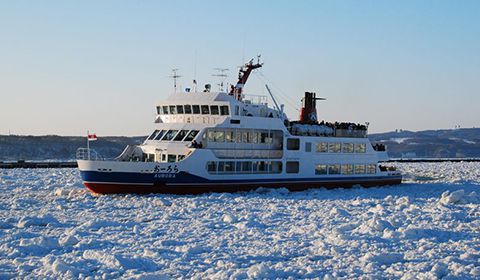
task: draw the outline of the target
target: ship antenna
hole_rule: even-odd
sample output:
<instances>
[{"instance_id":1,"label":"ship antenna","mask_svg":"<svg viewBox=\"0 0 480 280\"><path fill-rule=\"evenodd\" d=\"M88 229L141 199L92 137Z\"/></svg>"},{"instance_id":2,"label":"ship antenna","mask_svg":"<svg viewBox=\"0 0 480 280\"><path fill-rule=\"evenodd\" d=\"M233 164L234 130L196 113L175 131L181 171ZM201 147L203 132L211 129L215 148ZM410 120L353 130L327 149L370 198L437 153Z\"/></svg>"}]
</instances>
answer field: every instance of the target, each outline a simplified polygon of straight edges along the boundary
<instances>
[{"instance_id":1,"label":"ship antenna","mask_svg":"<svg viewBox=\"0 0 480 280\"><path fill-rule=\"evenodd\" d=\"M183 76L178 75L177 72L179 69L177 68L173 68L172 71L173 74L170 76L168 77L173 78L174 82L174 91L176 94L177 86L177 79Z\"/></svg>"},{"instance_id":2,"label":"ship antenna","mask_svg":"<svg viewBox=\"0 0 480 280\"><path fill-rule=\"evenodd\" d=\"M225 73L230 70L227 68L214 68L215 72L216 71L218 72L216 74L212 74L212 76L215 76L220 78L220 81L218 85L221 92L222 91L224 90L224 83L226 79L229 76Z\"/></svg>"}]
</instances>

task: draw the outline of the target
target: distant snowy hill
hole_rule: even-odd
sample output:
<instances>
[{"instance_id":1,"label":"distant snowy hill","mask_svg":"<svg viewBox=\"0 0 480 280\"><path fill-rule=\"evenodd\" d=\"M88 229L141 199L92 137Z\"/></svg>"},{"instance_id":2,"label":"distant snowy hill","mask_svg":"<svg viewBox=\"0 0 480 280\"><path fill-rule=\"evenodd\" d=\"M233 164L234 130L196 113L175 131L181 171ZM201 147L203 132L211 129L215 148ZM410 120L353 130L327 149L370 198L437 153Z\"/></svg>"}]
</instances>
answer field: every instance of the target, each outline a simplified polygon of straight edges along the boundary
<instances>
[{"instance_id":1,"label":"distant snowy hill","mask_svg":"<svg viewBox=\"0 0 480 280\"><path fill-rule=\"evenodd\" d=\"M389 155L394 158L407 157L480 157L480 128L472 128L468 129L440 130L432 130L415 132L409 131L401 131L368 135L372 142L380 142L387 145ZM0 161L17 160L46 160L50 159L75 160L75 153L77 148L86 146L86 137L50 136L4 136L0 135ZM113 158L119 155L127 144L140 144L147 136L140 136L138 137L101 137L96 141L91 143L93 148L105 158Z\"/></svg>"},{"instance_id":2,"label":"distant snowy hill","mask_svg":"<svg viewBox=\"0 0 480 280\"><path fill-rule=\"evenodd\" d=\"M390 157L432 157L443 158L448 157L452 158L457 157L480 157L480 128L467 128L463 129L437 130L431 130L415 132L409 131L400 131L368 135L372 142L381 142L387 145Z\"/></svg>"},{"instance_id":3,"label":"distant snowy hill","mask_svg":"<svg viewBox=\"0 0 480 280\"><path fill-rule=\"evenodd\" d=\"M86 137L76 137L51 135L47 136L8 136L0 135L0 161L33 160L47 160L51 159L58 160L74 160L77 148L82 147L86 147ZM91 147L95 149L99 154L106 158L113 158L119 155L128 144L140 144L147 136L141 136L139 137L99 137L97 141L90 142Z\"/></svg>"}]
</instances>

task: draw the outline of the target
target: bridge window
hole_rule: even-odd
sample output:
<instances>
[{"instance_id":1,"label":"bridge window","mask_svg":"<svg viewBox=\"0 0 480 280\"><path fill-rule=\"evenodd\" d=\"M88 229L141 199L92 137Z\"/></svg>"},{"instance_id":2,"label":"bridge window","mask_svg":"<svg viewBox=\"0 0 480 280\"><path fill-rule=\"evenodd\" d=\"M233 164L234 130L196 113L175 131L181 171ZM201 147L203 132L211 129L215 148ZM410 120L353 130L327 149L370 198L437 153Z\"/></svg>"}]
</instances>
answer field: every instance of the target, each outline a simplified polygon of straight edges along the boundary
<instances>
[{"instance_id":1,"label":"bridge window","mask_svg":"<svg viewBox=\"0 0 480 280\"><path fill-rule=\"evenodd\" d=\"M328 143L324 142L320 143L317 143L316 146L316 152L319 152L324 153L328 152Z\"/></svg>"},{"instance_id":2,"label":"bridge window","mask_svg":"<svg viewBox=\"0 0 480 280\"><path fill-rule=\"evenodd\" d=\"M175 105L171 105L169 106L170 114L176 114L177 113L176 110L176 106Z\"/></svg>"},{"instance_id":3,"label":"bridge window","mask_svg":"<svg viewBox=\"0 0 480 280\"><path fill-rule=\"evenodd\" d=\"M210 111L212 115L219 115L219 109L217 105L211 105L210 107Z\"/></svg>"},{"instance_id":4,"label":"bridge window","mask_svg":"<svg viewBox=\"0 0 480 280\"><path fill-rule=\"evenodd\" d=\"M207 105L201 105L201 113L205 115L206 113L208 116L209 112L209 106Z\"/></svg>"},{"instance_id":5,"label":"bridge window","mask_svg":"<svg viewBox=\"0 0 480 280\"><path fill-rule=\"evenodd\" d=\"M156 108L157 114L161 114L161 106L156 106Z\"/></svg>"},{"instance_id":6,"label":"bridge window","mask_svg":"<svg viewBox=\"0 0 480 280\"><path fill-rule=\"evenodd\" d=\"M366 151L366 144L364 143L359 143L355 144L355 152L358 153L365 153Z\"/></svg>"},{"instance_id":7,"label":"bridge window","mask_svg":"<svg viewBox=\"0 0 480 280\"><path fill-rule=\"evenodd\" d=\"M215 131L214 138L214 142L224 142L225 140L225 135L224 131Z\"/></svg>"},{"instance_id":8,"label":"bridge window","mask_svg":"<svg viewBox=\"0 0 480 280\"><path fill-rule=\"evenodd\" d=\"M222 116L229 115L229 106L225 105L221 106L220 107L220 113ZM238 116L238 113L237 114Z\"/></svg>"},{"instance_id":9,"label":"bridge window","mask_svg":"<svg viewBox=\"0 0 480 280\"><path fill-rule=\"evenodd\" d=\"M343 153L353 153L354 149L354 144L352 143L343 143L342 146L343 149Z\"/></svg>"},{"instance_id":10,"label":"bridge window","mask_svg":"<svg viewBox=\"0 0 480 280\"><path fill-rule=\"evenodd\" d=\"M286 173L299 173L299 162L297 161L287 161L286 164Z\"/></svg>"},{"instance_id":11,"label":"bridge window","mask_svg":"<svg viewBox=\"0 0 480 280\"><path fill-rule=\"evenodd\" d=\"M369 164L366 166L366 170L367 174L375 174L376 172L376 164Z\"/></svg>"},{"instance_id":12,"label":"bridge window","mask_svg":"<svg viewBox=\"0 0 480 280\"><path fill-rule=\"evenodd\" d=\"M156 141L160 140L165 133L166 132L165 130L161 130L156 136L154 139L154 140L158 140Z\"/></svg>"},{"instance_id":13,"label":"bridge window","mask_svg":"<svg viewBox=\"0 0 480 280\"><path fill-rule=\"evenodd\" d=\"M185 138L184 141L192 141L196 136L199 132L198 130L192 130L192 132L191 130Z\"/></svg>"},{"instance_id":14,"label":"bridge window","mask_svg":"<svg viewBox=\"0 0 480 280\"><path fill-rule=\"evenodd\" d=\"M291 138L287 139L287 149L290 150L299 150L300 146L300 140L297 138Z\"/></svg>"},{"instance_id":15,"label":"bridge window","mask_svg":"<svg viewBox=\"0 0 480 280\"><path fill-rule=\"evenodd\" d=\"M331 153L340 153L341 149L341 144L339 143L328 143L328 151Z\"/></svg>"},{"instance_id":16,"label":"bridge window","mask_svg":"<svg viewBox=\"0 0 480 280\"><path fill-rule=\"evenodd\" d=\"M200 114L200 106L198 105L192 105L192 110L193 114Z\"/></svg>"},{"instance_id":17,"label":"bridge window","mask_svg":"<svg viewBox=\"0 0 480 280\"><path fill-rule=\"evenodd\" d=\"M216 162L212 161L208 161L210 162L207 162L207 171L210 173L215 173L216 171Z\"/></svg>"},{"instance_id":18,"label":"bridge window","mask_svg":"<svg viewBox=\"0 0 480 280\"><path fill-rule=\"evenodd\" d=\"M189 130L179 130L181 131L177 134L173 140L176 141L182 141L185 136L187 135L188 131Z\"/></svg>"},{"instance_id":19,"label":"bridge window","mask_svg":"<svg viewBox=\"0 0 480 280\"><path fill-rule=\"evenodd\" d=\"M338 164L332 164L334 165L329 165L328 168L328 174L340 174L340 165Z\"/></svg>"},{"instance_id":20,"label":"bridge window","mask_svg":"<svg viewBox=\"0 0 480 280\"><path fill-rule=\"evenodd\" d=\"M184 113L187 114L191 114L192 112L192 110L191 105L184 105Z\"/></svg>"},{"instance_id":21,"label":"bridge window","mask_svg":"<svg viewBox=\"0 0 480 280\"><path fill-rule=\"evenodd\" d=\"M146 139L149 140L153 140L159 131L160 130L156 130Z\"/></svg>"},{"instance_id":22,"label":"bridge window","mask_svg":"<svg viewBox=\"0 0 480 280\"><path fill-rule=\"evenodd\" d=\"M177 134L178 130L169 130L162 139L164 141L169 141L173 139L176 134Z\"/></svg>"},{"instance_id":23,"label":"bridge window","mask_svg":"<svg viewBox=\"0 0 480 280\"><path fill-rule=\"evenodd\" d=\"M184 112L183 105L178 105L176 106L177 108L177 113L179 114L183 114Z\"/></svg>"},{"instance_id":24,"label":"bridge window","mask_svg":"<svg viewBox=\"0 0 480 280\"><path fill-rule=\"evenodd\" d=\"M363 164L358 164L356 165L355 166L355 174L365 174L366 170L365 165Z\"/></svg>"},{"instance_id":25,"label":"bridge window","mask_svg":"<svg viewBox=\"0 0 480 280\"><path fill-rule=\"evenodd\" d=\"M323 175L327 174L327 165L323 164L317 164L315 168L315 174L318 175Z\"/></svg>"},{"instance_id":26,"label":"bridge window","mask_svg":"<svg viewBox=\"0 0 480 280\"><path fill-rule=\"evenodd\" d=\"M169 114L168 106L162 106L163 112L163 114Z\"/></svg>"}]
</instances>

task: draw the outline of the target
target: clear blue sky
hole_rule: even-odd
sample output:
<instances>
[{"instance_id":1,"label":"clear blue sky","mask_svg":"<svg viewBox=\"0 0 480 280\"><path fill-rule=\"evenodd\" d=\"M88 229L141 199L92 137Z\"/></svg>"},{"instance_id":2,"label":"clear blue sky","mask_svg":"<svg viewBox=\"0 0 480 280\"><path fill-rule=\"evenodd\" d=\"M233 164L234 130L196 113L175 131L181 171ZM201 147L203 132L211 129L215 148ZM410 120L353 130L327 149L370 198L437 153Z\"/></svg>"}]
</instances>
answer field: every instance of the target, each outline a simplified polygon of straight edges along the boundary
<instances>
[{"instance_id":1,"label":"clear blue sky","mask_svg":"<svg viewBox=\"0 0 480 280\"><path fill-rule=\"evenodd\" d=\"M154 107L156 102L168 96L173 91L170 68L180 68L180 84L187 87L194 76L196 60L196 77L200 84L216 82L213 67L230 67L229 80L234 83L240 63L261 53L264 64L262 71L274 92L285 105L291 119L298 118L297 108L304 91L313 91L328 99L318 105L320 119L371 123L370 132L390 131L398 128L412 130L480 126L480 1L0 1L0 134L34 134L84 135L86 130L94 131L99 135L146 135L153 129ZM253 76L245 89L251 93L267 94L259 74Z\"/></svg>"}]
</instances>

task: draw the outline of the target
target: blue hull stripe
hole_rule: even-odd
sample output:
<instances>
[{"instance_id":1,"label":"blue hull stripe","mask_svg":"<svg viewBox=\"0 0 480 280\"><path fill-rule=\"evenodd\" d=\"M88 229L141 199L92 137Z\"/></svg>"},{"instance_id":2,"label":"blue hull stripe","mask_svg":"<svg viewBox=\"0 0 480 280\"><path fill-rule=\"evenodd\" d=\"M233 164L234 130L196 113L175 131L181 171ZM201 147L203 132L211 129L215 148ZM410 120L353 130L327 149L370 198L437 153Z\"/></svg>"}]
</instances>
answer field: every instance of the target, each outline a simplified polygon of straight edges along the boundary
<instances>
[{"instance_id":1,"label":"blue hull stripe","mask_svg":"<svg viewBox=\"0 0 480 280\"><path fill-rule=\"evenodd\" d=\"M362 181L370 181L401 178L401 175L395 176L359 176L325 177L301 178L279 178L263 179L259 178L253 179L224 179L212 180L197 176L184 172L174 174L161 174L166 177L155 177L159 174L151 173L138 173L116 172L81 171L81 177L84 182L131 184L137 184L146 185L160 183L170 185L182 185L189 184L193 185L216 184L225 184L234 183L238 184L259 183L270 183L303 182L307 183L316 182L332 182L353 181L357 180Z\"/></svg>"}]
</instances>

